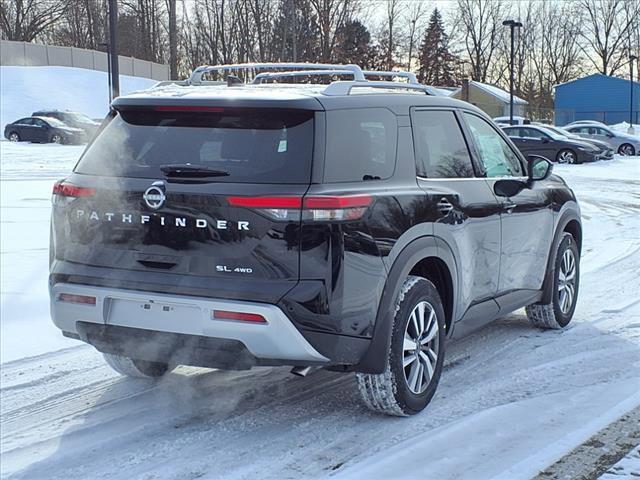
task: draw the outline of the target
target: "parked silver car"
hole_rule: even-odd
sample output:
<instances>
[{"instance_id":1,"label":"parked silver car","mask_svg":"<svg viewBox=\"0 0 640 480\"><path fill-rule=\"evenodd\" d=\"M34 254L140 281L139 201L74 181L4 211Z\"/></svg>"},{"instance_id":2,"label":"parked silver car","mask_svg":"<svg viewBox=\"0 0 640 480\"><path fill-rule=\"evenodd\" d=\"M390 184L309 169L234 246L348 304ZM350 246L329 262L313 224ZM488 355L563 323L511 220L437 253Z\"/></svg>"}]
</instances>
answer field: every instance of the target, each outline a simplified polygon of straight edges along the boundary
<instances>
[{"instance_id":1,"label":"parked silver car","mask_svg":"<svg viewBox=\"0 0 640 480\"><path fill-rule=\"evenodd\" d=\"M605 126L593 125L576 125L564 128L569 132L576 134L583 138L599 140L606 142L616 151L622 155L634 155L640 152L640 138L635 136L613 130Z\"/></svg>"}]
</instances>

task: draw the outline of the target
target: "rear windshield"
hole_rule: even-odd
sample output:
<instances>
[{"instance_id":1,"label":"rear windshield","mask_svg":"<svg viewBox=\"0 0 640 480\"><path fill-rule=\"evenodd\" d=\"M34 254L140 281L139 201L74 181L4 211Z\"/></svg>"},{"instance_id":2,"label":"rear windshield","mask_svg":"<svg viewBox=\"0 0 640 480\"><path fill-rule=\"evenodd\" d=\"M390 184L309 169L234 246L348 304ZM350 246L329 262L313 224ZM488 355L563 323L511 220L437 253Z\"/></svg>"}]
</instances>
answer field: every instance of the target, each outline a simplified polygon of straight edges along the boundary
<instances>
[{"instance_id":1,"label":"rear windshield","mask_svg":"<svg viewBox=\"0 0 640 480\"><path fill-rule=\"evenodd\" d=\"M216 182L277 183L309 183L313 145L313 112L300 110L225 109L210 111L171 111L147 109L129 109L118 112L86 151L75 168L76 173L105 176L151 178L163 178L162 166L184 164L223 171L229 175L215 177Z\"/></svg>"}]
</instances>

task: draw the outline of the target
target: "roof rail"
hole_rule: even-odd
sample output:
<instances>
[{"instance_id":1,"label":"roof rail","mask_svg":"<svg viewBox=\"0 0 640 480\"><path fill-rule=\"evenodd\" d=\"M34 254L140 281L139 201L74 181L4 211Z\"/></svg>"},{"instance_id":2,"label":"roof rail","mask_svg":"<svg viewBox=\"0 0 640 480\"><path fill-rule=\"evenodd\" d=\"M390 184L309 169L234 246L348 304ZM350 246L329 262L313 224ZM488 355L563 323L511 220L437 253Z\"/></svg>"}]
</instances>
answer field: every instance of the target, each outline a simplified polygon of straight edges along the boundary
<instances>
[{"instance_id":1,"label":"roof rail","mask_svg":"<svg viewBox=\"0 0 640 480\"><path fill-rule=\"evenodd\" d=\"M368 77L376 77L399 78L407 78L407 83L414 84L419 84L419 83L415 74L411 72L403 71L364 71L365 78Z\"/></svg>"},{"instance_id":2,"label":"roof rail","mask_svg":"<svg viewBox=\"0 0 640 480\"><path fill-rule=\"evenodd\" d=\"M261 70L331 70L350 71L353 75L355 81L364 81L365 79L363 72L358 65L351 64L347 65L341 65L314 63L244 63L240 64L229 64L197 67L191 74L189 81L190 85L200 85L205 83L202 78L206 73L213 72L221 73L226 72L232 73L241 71L245 71L250 74L245 76L245 83L249 76L255 77L257 75L256 71Z\"/></svg>"},{"instance_id":3,"label":"roof rail","mask_svg":"<svg viewBox=\"0 0 640 480\"><path fill-rule=\"evenodd\" d=\"M366 81L336 81L331 83L323 92L324 95L332 96L349 95L353 88L391 89L398 90L406 90L419 91L429 95L438 96L431 87L415 83L407 83L384 81Z\"/></svg>"},{"instance_id":4,"label":"roof rail","mask_svg":"<svg viewBox=\"0 0 640 480\"><path fill-rule=\"evenodd\" d=\"M322 69L318 70L305 70L295 71L273 72L264 72L256 75L252 83L255 84L261 84L265 80L283 78L331 75L354 75L352 71L348 70L339 70L333 69L331 70Z\"/></svg>"}]
</instances>

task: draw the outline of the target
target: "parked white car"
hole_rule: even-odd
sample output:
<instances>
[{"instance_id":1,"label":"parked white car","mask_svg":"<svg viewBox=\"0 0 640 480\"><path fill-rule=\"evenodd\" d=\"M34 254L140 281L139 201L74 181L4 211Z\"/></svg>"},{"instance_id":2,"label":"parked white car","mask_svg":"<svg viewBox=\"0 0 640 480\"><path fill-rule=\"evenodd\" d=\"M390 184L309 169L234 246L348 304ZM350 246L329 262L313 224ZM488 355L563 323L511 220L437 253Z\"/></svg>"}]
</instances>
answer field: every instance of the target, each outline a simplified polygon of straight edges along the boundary
<instances>
[{"instance_id":1,"label":"parked white car","mask_svg":"<svg viewBox=\"0 0 640 480\"><path fill-rule=\"evenodd\" d=\"M570 132L584 138L603 141L609 144L613 150L622 155L628 156L632 156L640 153L640 138L636 136L613 130L606 126L590 124L579 124L563 128Z\"/></svg>"}]
</instances>

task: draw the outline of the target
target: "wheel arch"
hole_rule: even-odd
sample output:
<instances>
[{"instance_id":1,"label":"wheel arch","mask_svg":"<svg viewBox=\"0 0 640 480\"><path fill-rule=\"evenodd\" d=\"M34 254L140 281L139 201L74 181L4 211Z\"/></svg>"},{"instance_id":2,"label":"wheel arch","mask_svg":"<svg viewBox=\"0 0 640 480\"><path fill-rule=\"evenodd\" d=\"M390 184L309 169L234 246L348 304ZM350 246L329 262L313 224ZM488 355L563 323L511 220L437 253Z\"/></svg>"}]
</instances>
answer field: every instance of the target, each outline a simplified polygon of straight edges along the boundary
<instances>
[{"instance_id":1,"label":"wheel arch","mask_svg":"<svg viewBox=\"0 0 640 480\"><path fill-rule=\"evenodd\" d=\"M399 253L389 271L381 299L379 303L373 335L368 349L355 369L360 372L378 374L384 371L391 338L396 301L401 288L407 276L414 275L429 279L436 287L441 297L445 311L447 330L452 325L455 308L455 296L457 281L457 272L455 262L451 251L441 239L431 236L416 238L411 242Z\"/></svg>"},{"instance_id":2,"label":"wheel arch","mask_svg":"<svg viewBox=\"0 0 640 480\"><path fill-rule=\"evenodd\" d=\"M543 284L543 294L539 303L543 304L547 304L552 301L553 289L553 282L555 270L555 257L554 253L557 249L565 233L571 234L577 243L578 251L581 255L582 241L582 229L579 212L572 210L565 210L561 215L556 227L555 232L548 256L545 277Z\"/></svg>"}]
</instances>

